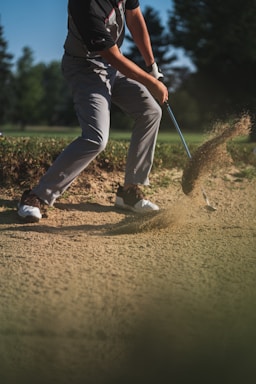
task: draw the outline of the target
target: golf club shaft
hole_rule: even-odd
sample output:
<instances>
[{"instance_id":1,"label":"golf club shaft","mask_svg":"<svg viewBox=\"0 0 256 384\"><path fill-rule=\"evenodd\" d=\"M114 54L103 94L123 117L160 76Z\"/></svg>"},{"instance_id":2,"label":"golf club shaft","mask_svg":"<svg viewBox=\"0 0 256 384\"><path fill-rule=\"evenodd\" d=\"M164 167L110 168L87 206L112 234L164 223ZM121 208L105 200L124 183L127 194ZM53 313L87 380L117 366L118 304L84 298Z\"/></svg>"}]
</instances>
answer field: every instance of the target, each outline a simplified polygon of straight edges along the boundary
<instances>
[{"instance_id":1,"label":"golf club shaft","mask_svg":"<svg viewBox=\"0 0 256 384\"><path fill-rule=\"evenodd\" d=\"M189 149L182 133L177 122L175 117L169 104L167 103L169 102L165 102L167 108L168 114L169 114L176 129L180 137L186 151L189 158L191 159L192 157Z\"/></svg>"}]
</instances>

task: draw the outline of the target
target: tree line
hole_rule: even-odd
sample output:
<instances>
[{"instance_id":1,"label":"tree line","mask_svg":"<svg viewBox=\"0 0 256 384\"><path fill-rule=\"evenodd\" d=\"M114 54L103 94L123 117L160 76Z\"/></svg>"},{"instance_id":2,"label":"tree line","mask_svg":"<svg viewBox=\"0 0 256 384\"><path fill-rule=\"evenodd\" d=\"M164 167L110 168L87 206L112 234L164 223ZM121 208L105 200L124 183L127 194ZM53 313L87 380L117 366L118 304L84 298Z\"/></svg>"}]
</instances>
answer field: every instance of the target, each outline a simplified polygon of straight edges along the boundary
<instances>
[{"instance_id":1,"label":"tree line","mask_svg":"<svg viewBox=\"0 0 256 384\"><path fill-rule=\"evenodd\" d=\"M47 125L51 126L58 125L68 125L77 124L75 115L73 109L71 95L66 83L63 78L61 71L61 65L59 61L53 61L48 64L42 63L34 64L33 52L29 47L25 46L22 51L22 55L17 61L15 70L12 71L11 54L0 55L1 59L0 64L4 71L4 76L0 79L1 83L0 106L0 124L9 123L14 124L19 126L21 130L25 130L27 125ZM0 27L0 46L1 44L1 33L2 27Z\"/></svg>"},{"instance_id":2,"label":"tree line","mask_svg":"<svg viewBox=\"0 0 256 384\"><path fill-rule=\"evenodd\" d=\"M256 0L228 0L224 2L208 0L172 0L170 4L166 25L163 24L159 11L151 7L146 7L143 11L150 34L156 60L165 75L164 80L170 91L170 100L178 120L184 129L201 130L217 119L229 119L248 111L254 121L256 114L256 95L255 91L256 77ZM0 124L18 124L23 131L28 124L61 125L69 126L78 124L74 111L71 93L61 73L61 61L35 64L32 49L26 46L14 66L12 54L8 50L8 42L5 38L4 27L0 24ZM131 38L127 34L124 54L143 67L142 59ZM193 67L177 64L177 51L182 50L191 61ZM112 109L112 120L116 129L122 113L116 108ZM162 126L168 125L165 115ZM251 138L255 139L255 124ZM124 121L129 126L129 120Z\"/></svg>"}]
</instances>

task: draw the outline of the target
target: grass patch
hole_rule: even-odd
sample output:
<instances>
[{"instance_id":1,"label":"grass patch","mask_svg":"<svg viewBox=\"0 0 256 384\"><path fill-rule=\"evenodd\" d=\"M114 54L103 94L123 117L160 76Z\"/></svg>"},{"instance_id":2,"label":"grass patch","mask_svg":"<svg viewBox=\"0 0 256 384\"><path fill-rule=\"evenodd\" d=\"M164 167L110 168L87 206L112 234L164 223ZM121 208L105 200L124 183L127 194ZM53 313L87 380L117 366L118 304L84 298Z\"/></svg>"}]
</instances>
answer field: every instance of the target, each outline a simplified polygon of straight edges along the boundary
<instances>
[{"instance_id":1,"label":"grass patch","mask_svg":"<svg viewBox=\"0 0 256 384\"><path fill-rule=\"evenodd\" d=\"M256 177L256 167L248 167L243 169L242 169L238 172L233 175L237 177L238 178L243 179L245 178L249 180L251 180Z\"/></svg>"},{"instance_id":2,"label":"grass patch","mask_svg":"<svg viewBox=\"0 0 256 384\"><path fill-rule=\"evenodd\" d=\"M80 135L81 131L80 127L68 127L56 126L52 127L46 126L28 126L24 132L17 127L11 125L1 126L0 130L6 138L16 137L19 138L19 137L42 138L67 138L71 139L76 137Z\"/></svg>"},{"instance_id":3,"label":"grass patch","mask_svg":"<svg viewBox=\"0 0 256 384\"><path fill-rule=\"evenodd\" d=\"M81 131L80 127L55 127L43 126L28 126L25 131L20 131L17 127L9 125L1 126L0 130L6 138L13 137L48 138L54 138L73 139L80 135ZM158 143L168 143L177 144L181 141L175 129L168 131L160 131L158 135ZM123 131L110 129L110 140L117 141L129 141L131 136L131 130L127 130ZM186 132L184 135L189 144L201 144L205 137L202 133L197 133Z\"/></svg>"}]
</instances>

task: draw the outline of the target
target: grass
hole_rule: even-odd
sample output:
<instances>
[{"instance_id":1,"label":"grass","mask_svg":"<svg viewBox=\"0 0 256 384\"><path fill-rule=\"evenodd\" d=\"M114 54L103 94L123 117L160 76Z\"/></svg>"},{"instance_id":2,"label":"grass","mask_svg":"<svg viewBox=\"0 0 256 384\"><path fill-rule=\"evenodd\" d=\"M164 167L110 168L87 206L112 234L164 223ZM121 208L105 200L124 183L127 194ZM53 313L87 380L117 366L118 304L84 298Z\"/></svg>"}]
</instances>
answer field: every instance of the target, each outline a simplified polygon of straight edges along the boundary
<instances>
[{"instance_id":1,"label":"grass","mask_svg":"<svg viewBox=\"0 0 256 384\"><path fill-rule=\"evenodd\" d=\"M52 138L62 138L71 140L75 138L81 134L81 130L80 127L64 127L35 126L28 126L26 130L24 131L19 130L18 128L14 126L7 125L0 127L0 132L2 132L5 137L25 137ZM175 130L175 127L169 131L159 131L157 142L160 143L179 144L181 140L178 134ZM188 145L201 144L207 137L206 133L196 132L183 132L183 135ZM131 131L127 130L123 131L119 130L110 130L110 140L119 141L128 141L131 136ZM247 138L242 137L235 140L237 142L246 142Z\"/></svg>"},{"instance_id":2,"label":"grass","mask_svg":"<svg viewBox=\"0 0 256 384\"><path fill-rule=\"evenodd\" d=\"M256 167L251 167L253 166L242 169L233 176L235 176L242 179L245 178L249 180L251 180L256 177Z\"/></svg>"},{"instance_id":3,"label":"grass","mask_svg":"<svg viewBox=\"0 0 256 384\"><path fill-rule=\"evenodd\" d=\"M175 131L173 132L159 131L157 142L160 143L177 144L180 143L180 139L178 134ZM184 133L185 140L189 143L194 144L201 144L204 139L204 135L201 133ZM131 132L110 131L110 139L119 141L120 140L124 140L126 141L130 139L131 133Z\"/></svg>"},{"instance_id":4,"label":"grass","mask_svg":"<svg viewBox=\"0 0 256 384\"><path fill-rule=\"evenodd\" d=\"M42 137L51 138L70 138L71 140L75 138L81 134L81 130L80 127L64 127L60 126L56 127L42 126L28 126L26 130L24 131L19 130L18 128L14 126L7 125L0 127L0 130L5 137L33 137L44 138ZM160 131L158 137L158 143L171 143L176 144L180 142L179 136L173 127L173 130L167 131ZM114 130L110 129L110 139L117 141L128 141L131 136L131 130L120 131L122 130ZM187 141L192 144L201 144L205 137L203 133L187 132L183 134Z\"/></svg>"},{"instance_id":5,"label":"grass","mask_svg":"<svg viewBox=\"0 0 256 384\"><path fill-rule=\"evenodd\" d=\"M1 127L0 130L5 137L36 137L40 138L44 137L49 138L55 138L59 137L64 138L74 138L80 135L80 127L64 127L60 126L56 127L42 126L28 126L24 132L20 130L14 126L7 125Z\"/></svg>"}]
</instances>

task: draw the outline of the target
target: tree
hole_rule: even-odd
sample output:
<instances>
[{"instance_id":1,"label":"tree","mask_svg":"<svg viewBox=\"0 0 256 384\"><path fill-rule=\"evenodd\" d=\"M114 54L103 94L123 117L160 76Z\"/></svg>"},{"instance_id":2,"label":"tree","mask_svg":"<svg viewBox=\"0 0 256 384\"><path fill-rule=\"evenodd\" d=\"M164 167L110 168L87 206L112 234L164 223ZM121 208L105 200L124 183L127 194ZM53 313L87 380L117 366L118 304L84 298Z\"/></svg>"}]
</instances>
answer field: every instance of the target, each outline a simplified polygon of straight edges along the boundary
<instances>
[{"instance_id":1,"label":"tree","mask_svg":"<svg viewBox=\"0 0 256 384\"><path fill-rule=\"evenodd\" d=\"M5 122L8 116L8 113L10 109L11 103L11 87L10 85L12 74L11 70L12 66L12 60L13 56L9 53L7 51L8 46L7 42L4 38L4 32L3 27L0 23L0 90L1 88L0 97L0 124Z\"/></svg>"},{"instance_id":2,"label":"tree","mask_svg":"<svg viewBox=\"0 0 256 384\"><path fill-rule=\"evenodd\" d=\"M20 125L21 130L25 130L25 128L28 123L37 124L41 121L43 106L44 90L42 84L43 80L44 64L33 65L33 51L28 47L23 47L23 54L17 62L17 69L14 76L15 78L15 113L14 118Z\"/></svg>"},{"instance_id":3,"label":"tree","mask_svg":"<svg viewBox=\"0 0 256 384\"><path fill-rule=\"evenodd\" d=\"M75 122L77 123L77 119L75 117L72 98L71 94L66 82L63 77L61 70L61 63L57 61L53 61L44 68L43 74L43 86L44 90L43 105L43 115L45 122L49 125L69 125Z\"/></svg>"},{"instance_id":4,"label":"tree","mask_svg":"<svg viewBox=\"0 0 256 384\"><path fill-rule=\"evenodd\" d=\"M171 41L174 46L183 48L190 57L197 68L197 73L190 78L190 86L201 105L203 109L211 110L216 117L239 114L248 110L254 116L256 109L256 96L255 92L256 76L256 0L228 0L224 1L216 0L173 0L173 9L170 13L169 26L171 33Z\"/></svg>"}]
</instances>

